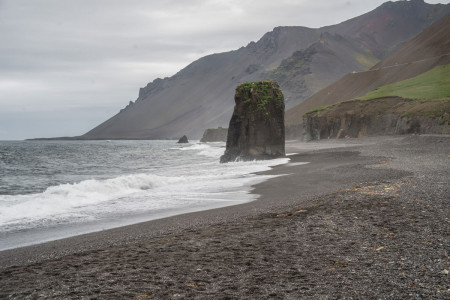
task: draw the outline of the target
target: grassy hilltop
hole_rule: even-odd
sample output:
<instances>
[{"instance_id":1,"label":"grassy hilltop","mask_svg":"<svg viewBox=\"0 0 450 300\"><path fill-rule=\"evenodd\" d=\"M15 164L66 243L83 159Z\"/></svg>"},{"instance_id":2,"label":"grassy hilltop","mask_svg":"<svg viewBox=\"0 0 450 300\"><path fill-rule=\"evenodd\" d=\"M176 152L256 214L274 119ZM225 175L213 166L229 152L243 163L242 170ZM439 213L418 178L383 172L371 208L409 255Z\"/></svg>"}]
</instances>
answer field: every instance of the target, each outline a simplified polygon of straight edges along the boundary
<instances>
[{"instance_id":1,"label":"grassy hilltop","mask_svg":"<svg viewBox=\"0 0 450 300\"><path fill-rule=\"evenodd\" d=\"M334 115L340 112L348 111L348 104L352 104L352 111L365 114L400 113L402 117L422 116L438 118L450 113L450 65L446 65L436 67L429 71L415 77L392 84L381 87L368 93L361 97L341 102L336 104L318 107L307 112L307 114L314 114L321 117L328 115ZM444 122L449 123L450 121L447 116ZM397 99L390 103L388 99Z\"/></svg>"},{"instance_id":2,"label":"grassy hilltop","mask_svg":"<svg viewBox=\"0 0 450 300\"><path fill-rule=\"evenodd\" d=\"M318 107L307 112L304 117L305 131L304 139L308 140L332 138L353 137L421 133L441 133L446 134L450 133L450 65L442 65L434 68L418 76L391 84L382 86L360 97L330 105Z\"/></svg>"},{"instance_id":3,"label":"grassy hilltop","mask_svg":"<svg viewBox=\"0 0 450 300\"><path fill-rule=\"evenodd\" d=\"M450 65L434 67L433 69L418 76L392 84L384 86L372 91L361 97L357 98L359 100L365 100L391 96L396 96L409 99L428 100L442 100L450 98Z\"/></svg>"}]
</instances>

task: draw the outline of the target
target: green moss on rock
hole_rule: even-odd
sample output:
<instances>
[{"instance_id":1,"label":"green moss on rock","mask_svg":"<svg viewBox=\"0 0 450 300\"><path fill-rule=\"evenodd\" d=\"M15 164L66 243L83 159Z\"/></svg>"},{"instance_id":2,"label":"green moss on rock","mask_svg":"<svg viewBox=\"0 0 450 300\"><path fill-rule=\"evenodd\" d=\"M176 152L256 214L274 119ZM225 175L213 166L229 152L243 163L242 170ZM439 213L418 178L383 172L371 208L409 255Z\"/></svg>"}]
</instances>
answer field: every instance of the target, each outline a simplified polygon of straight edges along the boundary
<instances>
[{"instance_id":1,"label":"green moss on rock","mask_svg":"<svg viewBox=\"0 0 450 300\"><path fill-rule=\"evenodd\" d=\"M240 95L241 99L246 99L242 102L245 104L252 110L261 112L267 116L269 115L268 110L269 101L273 101L277 107L281 107L284 103L284 98L280 88L277 82L268 80L263 81L255 82L249 82L240 84L236 89L236 94Z\"/></svg>"},{"instance_id":2,"label":"green moss on rock","mask_svg":"<svg viewBox=\"0 0 450 300\"><path fill-rule=\"evenodd\" d=\"M230 123L228 133L226 150L224 154L221 158L221 162L227 162L237 160L268 159L285 155L284 110L284 97L277 82L273 81L260 81L243 83L237 86L235 96L235 108Z\"/></svg>"}]
</instances>

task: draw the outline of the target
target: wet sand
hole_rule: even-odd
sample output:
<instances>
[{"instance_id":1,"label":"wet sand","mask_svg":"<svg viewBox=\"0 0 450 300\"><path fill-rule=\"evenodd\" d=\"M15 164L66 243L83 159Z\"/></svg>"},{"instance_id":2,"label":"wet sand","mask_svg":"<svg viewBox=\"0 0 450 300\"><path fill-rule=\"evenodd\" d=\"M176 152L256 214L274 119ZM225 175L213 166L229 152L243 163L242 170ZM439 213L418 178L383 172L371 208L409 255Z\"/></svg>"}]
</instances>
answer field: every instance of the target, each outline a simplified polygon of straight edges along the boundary
<instances>
[{"instance_id":1,"label":"wet sand","mask_svg":"<svg viewBox=\"0 0 450 300\"><path fill-rule=\"evenodd\" d=\"M288 152L294 153L289 164L275 167L266 174L285 174L255 186L254 192L262 196L256 201L241 205L172 217L28 247L0 252L0 298L23 299L53 298L60 299L110 299L115 298L152 299L261 299L408 298L447 299L450 295L448 275L450 268L448 258L450 151L450 136L404 136L315 142L306 144L287 142Z\"/></svg>"}]
</instances>

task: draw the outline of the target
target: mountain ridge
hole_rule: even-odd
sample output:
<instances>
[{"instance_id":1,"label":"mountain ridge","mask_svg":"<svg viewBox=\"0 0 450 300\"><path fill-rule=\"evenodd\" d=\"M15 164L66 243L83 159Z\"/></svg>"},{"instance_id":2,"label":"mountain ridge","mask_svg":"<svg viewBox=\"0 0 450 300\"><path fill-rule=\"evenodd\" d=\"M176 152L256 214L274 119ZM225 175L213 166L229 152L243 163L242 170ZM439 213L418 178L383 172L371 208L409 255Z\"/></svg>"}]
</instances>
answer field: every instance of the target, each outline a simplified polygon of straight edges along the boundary
<instances>
[{"instance_id":1,"label":"mountain ridge","mask_svg":"<svg viewBox=\"0 0 450 300\"><path fill-rule=\"evenodd\" d=\"M193 62L172 76L162 79L158 78L139 90L139 96L117 114L80 137L87 139L149 139L174 138L185 134L192 138L199 138L206 128L226 127L232 114L234 89L239 83L251 81L274 79L276 72L286 76L279 82L285 94L287 108L293 107L321 89L349 72L367 70L370 63L376 63L385 53L390 51L423 29L439 16L450 10L450 4L437 6L415 0L407 2L403 1L381 6L370 12L338 24L315 29L299 26L280 26L265 34L258 40L236 50L208 55ZM298 63L300 58L298 51L307 53L308 49L316 51L304 65L303 70L309 69L308 74L301 74L302 68L287 72L285 67L289 67L287 60ZM399 9L398 20L390 25L376 23L376 19L382 17L393 19L390 4ZM397 28L398 33L388 37L378 33L377 28L382 31L388 25ZM358 31L362 23L370 26ZM329 65L337 66L330 71ZM433 13L433 18L426 17ZM404 24L414 23L414 26Z\"/></svg>"}]
</instances>

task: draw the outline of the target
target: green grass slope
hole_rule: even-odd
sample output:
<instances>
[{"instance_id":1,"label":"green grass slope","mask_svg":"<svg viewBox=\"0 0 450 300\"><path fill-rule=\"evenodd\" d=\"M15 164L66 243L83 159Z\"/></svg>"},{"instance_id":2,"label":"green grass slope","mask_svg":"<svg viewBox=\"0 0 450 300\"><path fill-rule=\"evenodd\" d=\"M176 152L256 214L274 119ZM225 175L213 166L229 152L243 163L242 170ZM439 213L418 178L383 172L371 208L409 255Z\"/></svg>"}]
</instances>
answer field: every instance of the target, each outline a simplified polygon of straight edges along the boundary
<instances>
[{"instance_id":1,"label":"green grass slope","mask_svg":"<svg viewBox=\"0 0 450 300\"><path fill-rule=\"evenodd\" d=\"M450 98L450 65L434 67L433 69L418 76L392 84L381 87L361 97L357 98L359 100L365 100L385 97L396 96L409 99L433 100Z\"/></svg>"},{"instance_id":2,"label":"green grass slope","mask_svg":"<svg viewBox=\"0 0 450 300\"><path fill-rule=\"evenodd\" d=\"M423 134L450 134L450 65L442 65L434 68L415 77L388 85L382 86L360 97L326 106L318 107L307 112L304 116L305 140L325 139L329 138L356 137L418 133Z\"/></svg>"},{"instance_id":3,"label":"green grass slope","mask_svg":"<svg viewBox=\"0 0 450 300\"><path fill-rule=\"evenodd\" d=\"M410 117L421 116L442 119L440 125L450 124L450 65L445 65L436 67L418 76L392 84L384 86L372 91L361 97L345 101L335 104L317 107L307 112L308 117L338 117L344 115L350 111L357 114L374 115L378 115L394 113L404 117Z\"/></svg>"},{"instance_id":4,"label":"green grass slope","mask_svg":"<svg viewBox=\"0 0 450 300\"><path fill-rule=\"evenodd\" d=\"M399 97L404 99L408 99L409 107L416 115L420 114L427 115L430 109L439 114L450 113L450 65L437 66L431 70L412 78L378 88L360 97L334 104L317 107L307 112L307 114L318 112L320 116L329 112L334 111L342 104L352 103L357 107L359 103L370 100L375 101L379 99L395 98ZM408 110L404 107L406 114Z\"/></svg>"}]
</instances>

